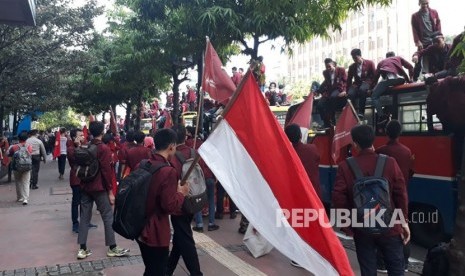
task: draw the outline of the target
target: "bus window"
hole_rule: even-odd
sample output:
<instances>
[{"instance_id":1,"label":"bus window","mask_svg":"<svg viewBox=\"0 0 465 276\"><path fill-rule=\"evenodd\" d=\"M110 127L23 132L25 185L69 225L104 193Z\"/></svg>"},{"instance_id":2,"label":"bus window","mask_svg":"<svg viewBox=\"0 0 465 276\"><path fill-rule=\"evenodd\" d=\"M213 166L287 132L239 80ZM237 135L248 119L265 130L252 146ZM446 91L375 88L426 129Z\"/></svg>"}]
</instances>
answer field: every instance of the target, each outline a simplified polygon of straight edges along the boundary
<instances>
[{"instance_id":1,"label":"bus window","mask_svg":"<svg viewBox=\"0 0 465 276\"><path fill-rule=\"evenodd\" d=\"M286 118L286 114L289 108L289 106L270 106L270 110L272 111L276 118L279 124L284 128L285 118Z\"/></svg>"}]
</instances>

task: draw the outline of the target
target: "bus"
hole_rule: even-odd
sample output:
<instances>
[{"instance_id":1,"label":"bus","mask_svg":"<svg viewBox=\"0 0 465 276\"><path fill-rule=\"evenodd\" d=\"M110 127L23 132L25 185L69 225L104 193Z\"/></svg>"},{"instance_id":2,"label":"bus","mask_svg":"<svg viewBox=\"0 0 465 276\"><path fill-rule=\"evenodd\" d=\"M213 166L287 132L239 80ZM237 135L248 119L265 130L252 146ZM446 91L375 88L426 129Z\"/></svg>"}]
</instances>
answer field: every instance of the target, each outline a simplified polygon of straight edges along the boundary
<instances>
[{"instance_id":1,"label":"bus","mask_svg":"<svg viewBox=\"0 0 465 276\"><path fill-rule=\"evenodd\" d=\"M412 222L412 214L421 215L413 220L419 222L410 224L413 239L416 243L426 247L430 247L451 237L453 232L457 205L457 166L454 162L453 137L443 132L441 123L435 116L428 118L426 110L427 87L422 83L415 83L402 85L388 90L386 94L381 97L381 102L384 108L391 114L391 118L399 120L402 125L402 134L399 141L410 148L415 157L414 175L408 184L409 208L409 218ZM320 172L320 178L323 194L323 202L329 205L331 201L331 194L334 183L337 167L332 160L331 155L332 134L328 131L323 133L319 132L309 140L319 148L321 153ZM368 97L365 115L365 123L371 125L375 128L375 110ZM387 137L377 132L374 144L375 148L387 143ZM318 115L315 102L313 118L314 124L321 123Z\"/></svg>"}]
</instances>

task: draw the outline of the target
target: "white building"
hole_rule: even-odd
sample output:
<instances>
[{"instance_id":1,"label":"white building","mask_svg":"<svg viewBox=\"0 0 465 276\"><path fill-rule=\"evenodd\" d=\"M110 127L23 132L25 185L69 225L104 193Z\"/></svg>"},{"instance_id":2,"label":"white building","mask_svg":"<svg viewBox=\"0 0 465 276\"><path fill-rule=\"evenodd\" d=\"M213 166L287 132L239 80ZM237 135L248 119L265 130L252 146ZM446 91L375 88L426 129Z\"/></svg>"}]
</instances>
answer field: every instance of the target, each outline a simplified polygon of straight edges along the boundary
<instances>
[{"instance_id":1,"label":"white building","mask_svg":"<svg viewBox=\"0 0 465 276\"><path fill-rule=\"evenodd\" d=\"M299 82L309 83L314 80L322 80L322 72L325 68L324 63L324 59L329 57L336 61L338 65L347 68L353 62L351 58L350 51L355 48L361 49L363 58L374 60L375 64L382 59L388 51L393 51L397 54L409 60L416 48L414 44L410 21L412 13L419 9L418 2L414 0L408 1L393 0L391 7L369 6L359 12L354 13L349 16L346 21L341 24L341 31L331 31L329 40L318 37L304 44L296 45L293 49L294 55L289 57L288 66L288 79L291 84L295 84Z\"/></svg>"}]
</instances>

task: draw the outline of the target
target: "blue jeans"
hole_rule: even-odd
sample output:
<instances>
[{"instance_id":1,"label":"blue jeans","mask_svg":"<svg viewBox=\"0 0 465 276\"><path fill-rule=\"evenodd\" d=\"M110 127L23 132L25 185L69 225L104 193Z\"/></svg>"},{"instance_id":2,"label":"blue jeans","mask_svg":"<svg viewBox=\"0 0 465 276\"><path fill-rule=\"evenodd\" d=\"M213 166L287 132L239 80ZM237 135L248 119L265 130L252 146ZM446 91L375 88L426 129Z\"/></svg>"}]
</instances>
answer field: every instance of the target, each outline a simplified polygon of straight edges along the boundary
<instances>
[{"instance_id":1,"label":"blue jeans","mask_svg":"<svg viewBox=\"0 0 465 276\"><path fill-rule=\"evenodd\" d=\"M375 108L378 115L379 116L383 114L383 112L382 107L380 102L380 98L386 91L390 86L395 86L400 85L405 83L405 79L401 78L397 78L395 79L387 79L379 82L375 87L371 96L373 104Z\"/></svg>"},{"instance_id":2,"label":"blue jeans","mask_svg":"<svg viewBox=\"0 0 465 276\"><path fill-rule=\"evenodd\" d=\"M214 178L207 178L206 181L207 194L208 198L209 221L209 225L214 225L215 221L215 202L214 198L215 188L215 182ZM202 212L201 210L200 212L196 213L194 217L195 222L197 227L203 227L203 223Z\"/></svg>"},{"instance_id":3,"label":"blue jeans","mask_svg":"<svg viewBox=\"0 0 465 276\"><path fill-rule=\"evenodd\" d=\"M394 236L386 236L382 235L376 236L367 235L356 232L354 238L356 249L357 258L360 266L361 276L377 276L377 250L380 250L383 254L386 267L389 276L404 276L404 261L403 242L400 235Z\"/></svg>"}]
</instances>

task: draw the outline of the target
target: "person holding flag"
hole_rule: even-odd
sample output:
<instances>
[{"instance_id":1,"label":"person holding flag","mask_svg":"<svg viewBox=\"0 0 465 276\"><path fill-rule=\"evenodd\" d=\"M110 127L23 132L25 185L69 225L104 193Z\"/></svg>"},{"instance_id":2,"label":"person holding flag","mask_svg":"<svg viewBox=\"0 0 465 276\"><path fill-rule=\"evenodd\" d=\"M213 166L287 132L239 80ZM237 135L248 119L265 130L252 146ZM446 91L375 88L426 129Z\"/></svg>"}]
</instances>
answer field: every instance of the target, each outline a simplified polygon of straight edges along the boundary
<instances>
[{"instance_id":1,"label":"person holding flag","mask_svg":"<svg viewBox=\"0 0 465 276\"><path fill-rule=\"evenodd\" d=\"M340 153L341 149L346 146L352 144L352 139L350 134L350 130L361 121L359 119L356 115L355 110L350 100L349 99L341 114L336 125L332 145L332 152L331 156L335 164L339 161Z\"/></svg>"}]
</instances>

